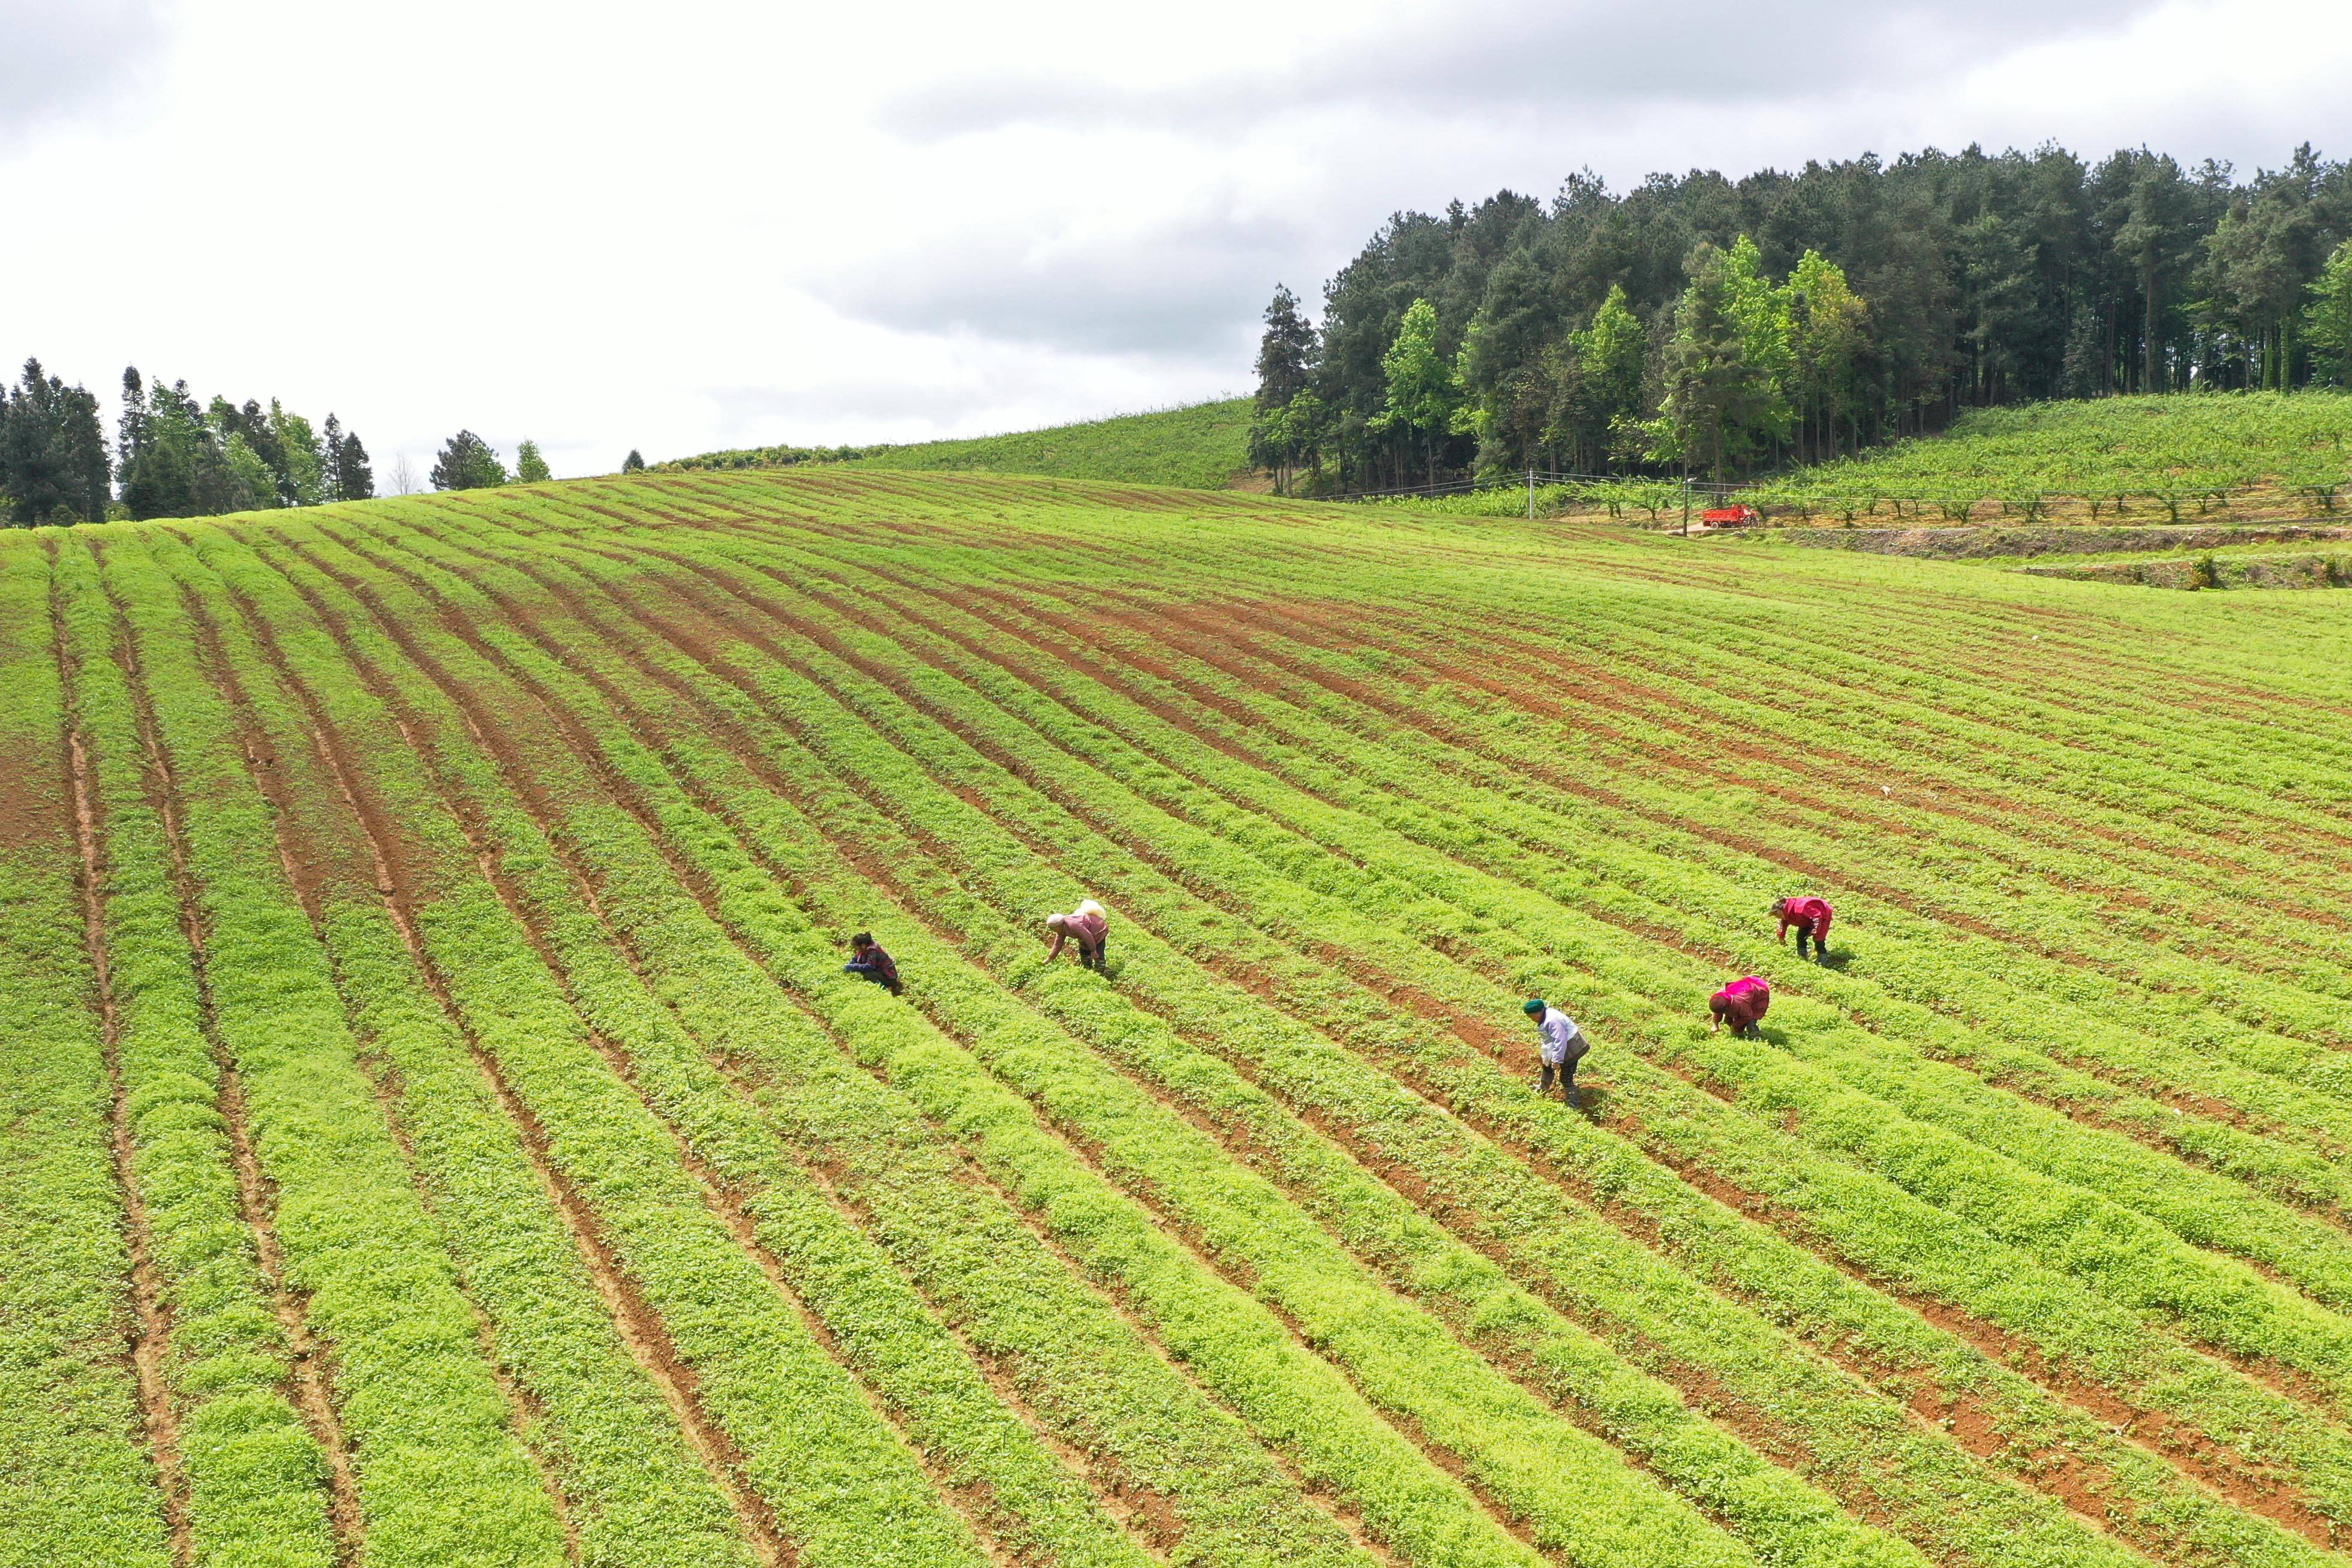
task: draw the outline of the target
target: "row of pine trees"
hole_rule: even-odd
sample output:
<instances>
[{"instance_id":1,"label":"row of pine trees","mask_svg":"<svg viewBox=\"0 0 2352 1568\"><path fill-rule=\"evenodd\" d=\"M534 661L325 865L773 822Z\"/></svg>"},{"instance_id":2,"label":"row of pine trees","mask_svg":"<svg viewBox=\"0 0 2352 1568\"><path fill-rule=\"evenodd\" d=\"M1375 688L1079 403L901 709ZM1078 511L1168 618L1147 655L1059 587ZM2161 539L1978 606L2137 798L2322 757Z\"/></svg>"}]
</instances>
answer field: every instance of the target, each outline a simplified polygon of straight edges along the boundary
<instances>
[{"instance_id":1,"label":"row of pine trees","mask_svg":"<svg viewBox=\"0 0 2352 1568\"><path fill-rule=\"evenodd\" d=\"M2284 167L2240 182L2227 165L2126 150L2095 165L2048 144L2032 153L1929 153L1762 173L1736 183L1712 173L1654 176L1622 196L1588 174L1570 178L1549 206L1507 191L1476 206L1395 216L1326 288L1319 322L1284 288L1268 306L1259 357L1253 458L1288 489L1401 487L1472 471L1688 472L1723 478L1835 455L1937 426L1966 406L2136 392L2352 384L2352 168L2300 147Z\"/></svg>"},{"instance_id":2,"label":"row of pine trees","mask_svg":"<svg viewBox=\"0 0 2352 1568\"><path fill-rule=\"evenodd\" d=\"M369 456L357 434L346 431L332 413L319 426L273 399L236 404L219 395L201 404L184 382L146 381L135 367L124 371L117 442L110 451L95 395L47 372L37 359L28 359L15 388L0 385L0 523L21 526L136 518L194 516L371 498L376 490Z\"/></svg>"},{"instance_id":3,"label":"row of pine trees","mask_svg":"<svg viewBox=\"0 0 2352 1568\"><path fill-rule=\"evenodd\" d=\"M117 441L110 451L96 397L79 385L69 386L31 358L14 389L0 384L0 526L67 523L123 518L191 517L374 498L378 490L369 455L357 434L344 429L331 412L319 426L273 399L236 405L218 395L201 404L183 382L147 381L134 366L124 373ZM546 481L552 475L534 441L520 442L511 472L498 451L468 429L446 441L428 476L437 490ZM624 471L642 470L645 460L632 450Z\"/></svg>"}]
</instances>

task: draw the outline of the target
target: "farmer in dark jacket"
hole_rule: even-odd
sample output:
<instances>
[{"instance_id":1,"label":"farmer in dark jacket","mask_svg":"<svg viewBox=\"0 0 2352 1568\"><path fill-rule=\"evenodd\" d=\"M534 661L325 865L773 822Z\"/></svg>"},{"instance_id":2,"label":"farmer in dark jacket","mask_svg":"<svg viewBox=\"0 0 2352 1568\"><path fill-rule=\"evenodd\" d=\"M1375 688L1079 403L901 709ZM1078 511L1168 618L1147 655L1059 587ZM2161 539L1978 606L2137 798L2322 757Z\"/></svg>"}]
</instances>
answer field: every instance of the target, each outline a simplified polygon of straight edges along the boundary
<instances>
[{"instance_id":1,"label":"farmer in dark jacket","mask_svg":"<svg viewBox=\"0 0 2352 1568\"><path fill-rule=\"evenodd\" d=\"M867 980L884 986L894 995L901 994L902 987L894 962L868 931L859 931L851 940L851 961L844 966L843 973Z\"/></svg>"}]
</instances>

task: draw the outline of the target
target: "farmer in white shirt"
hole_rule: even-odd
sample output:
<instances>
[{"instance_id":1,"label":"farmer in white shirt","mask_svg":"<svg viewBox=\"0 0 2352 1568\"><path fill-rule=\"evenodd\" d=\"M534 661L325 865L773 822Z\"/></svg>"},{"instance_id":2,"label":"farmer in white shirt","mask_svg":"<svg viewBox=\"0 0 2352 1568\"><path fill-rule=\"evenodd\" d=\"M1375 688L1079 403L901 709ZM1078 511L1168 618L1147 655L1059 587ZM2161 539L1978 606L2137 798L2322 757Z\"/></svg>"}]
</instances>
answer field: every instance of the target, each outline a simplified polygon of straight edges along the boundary
<instances>
[{"instance_id":1,"label":"farmer in white shirt","mask_svg":"<svg viewBox=\"0 0 2352 1568\"><path fill-rule=\"evenodd\" d=\"M1537 1023L1542 1068L1538 1094L1549 1094L1556 1073L1562 1084L1563 1100L1580 1110L1580 1097L1574 1079L1578 1064L1590 1047L1577 1023L1539 997L1528 999L1522 1011Z\"/></svg>"}]
</instances>

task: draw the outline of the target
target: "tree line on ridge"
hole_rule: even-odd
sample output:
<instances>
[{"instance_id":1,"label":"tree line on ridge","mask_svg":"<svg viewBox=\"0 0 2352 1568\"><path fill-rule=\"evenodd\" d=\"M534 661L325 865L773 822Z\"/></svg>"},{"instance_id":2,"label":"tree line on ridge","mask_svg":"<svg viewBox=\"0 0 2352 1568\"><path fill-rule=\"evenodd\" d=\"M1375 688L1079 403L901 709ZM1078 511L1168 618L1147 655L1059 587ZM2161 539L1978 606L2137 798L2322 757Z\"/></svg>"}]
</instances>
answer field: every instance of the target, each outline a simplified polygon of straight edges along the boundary
<instances>
[{"instance_id":1,"label":"tree line on ridge","mask_svg":"<svg viewBox=\"0 0 2352 1568\"><path fill-rule=\"evenodd\" d=\"M2352 384L2352 168L2299 147L2283 167L2240 180L2228 164L2125 149L2093 165L2053 143L2028 153L1929 152L1761 172L1736 182L1714 172L1654 175L1621 195L1588 171L1570 177L1549 203L1506 190L1476 205L1393 216L1325 287L1319 321L1284 287L1265 311L1251 455L1287 489L1393 488L1471 472L1693 472L1720 479L1838 455L1940 426L1966 406L2147 392Z\"/></svg>"}]
</instances>

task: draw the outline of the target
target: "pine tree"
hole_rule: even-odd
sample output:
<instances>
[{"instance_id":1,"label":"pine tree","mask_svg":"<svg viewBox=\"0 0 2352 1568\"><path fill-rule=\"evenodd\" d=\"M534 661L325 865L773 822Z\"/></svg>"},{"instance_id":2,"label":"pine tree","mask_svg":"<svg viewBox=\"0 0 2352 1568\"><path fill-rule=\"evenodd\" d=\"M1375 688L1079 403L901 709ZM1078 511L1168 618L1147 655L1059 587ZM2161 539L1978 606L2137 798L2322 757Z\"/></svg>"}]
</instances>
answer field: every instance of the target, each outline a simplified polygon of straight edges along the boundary
<instances>
[{"instance_id":1,"label":"pine tree","mask_svg":"<svg viewBox=\"0 0 2352 1568\"><path fill-rule=\"evenodd\" d=\"M1654 458L1700 463L1719 481L1727 463L1747 457L1751 438L1777 395L1767 374L1747 359L1750 334L1741 317L1740 278L1726 254L1704 244L1692 258L1690 284L1676 309L1674 334L1665 348L1665 394L1655 426Z\"/></svg>"},{"instance_id":2,"label":"pine tree","mask_svg":"<svg viewBox=\"0 0 2352 1568\"><path fill-rule=\"evenodd\" d=\"M342 433L339 418L331 411L320 430L321 470L321 497L324 501L332 502L346 499L342 492L337 459L341 450Z\"/></svg>"},{"instance_id":3,"label":"pine tree","mask_svg":"<svg viewBox=\"0 0 2352 1568\"><path fill-rule=\"evenodd\" d=\"M37 358L25 363L22 380L12 395L0 387L5 413L0 413L0 503L5 503L7 521L19 525L104 519L110 494L111 469L95 397L80 386L68 387L59 377L46 374Z\"/></svg>"},{"instance_id":4,"label":"pine tree","mask_svg":"<svg viewBox=\"0 0 2352 1568\"><path fill-rule=\"evenodd\" d=\"M1279 285L1263 317L1265 324L1256 363L1258 382L1248 457L1254 465L1275 471L1278 489L1287 490L1291 468L1298 459L1297 435L1287 414L1292 402L1307 388L1309 374L1307 356L1314 341L1314 331L1298 311L1297 301L1287 287Z\"/></svg>"},{"instance_id":5,"label":"pine tree","mask_svg":"<svg viewBox=\"0 0 2352 1568\"><path fill-rule=\"evenodd\" d=\"M542 458L535 441L527 438L519 444L515 475L517 482L529 484L545 482L552 478L551 472Z\"/></svg>"},{"instance_id":6,"label":"pine tree","mask_svg":"<svg viewBox=\"0 0 2352 1568\"><path fill-rule=\"evenodd\" d=\"M625 474L644 471L646 466L644 458L637 449L632 448L624 460L621 471Z\"/></svg>"},{"instance_id":7,"label":"pine tree","mask_svg":"<svg viewBox=\"0 0 2352 1568\"><path fill-rule=\"evenodd\" d=\"M497 453L470 430L462 430L446 441L428 476L436 490L457 490L500 486L509 482L509 476Z\"/></svg>"},{"instance_id":8,"label":"pine tree","mask_svg":"<svg viewBox=\"0 0 2352 1568\"><path fill-rule=\"evenodd\" d=\"M356 434L346 432L336 450L333 462L337 488L341 499L348 500L373 499L376 492L369 455Z\"/></svg>"}]
</instances>

